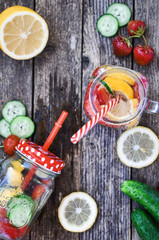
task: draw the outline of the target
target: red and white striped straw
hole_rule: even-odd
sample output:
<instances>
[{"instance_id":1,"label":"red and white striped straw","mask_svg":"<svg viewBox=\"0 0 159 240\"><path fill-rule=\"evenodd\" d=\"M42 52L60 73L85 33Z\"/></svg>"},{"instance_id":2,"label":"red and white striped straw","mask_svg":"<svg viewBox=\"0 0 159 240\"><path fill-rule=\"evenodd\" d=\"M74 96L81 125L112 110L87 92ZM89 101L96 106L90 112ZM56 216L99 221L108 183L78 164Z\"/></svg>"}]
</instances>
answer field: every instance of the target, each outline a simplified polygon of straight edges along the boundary
<instances>
[{"instance_id":1,"label":"red and white striped straw","mask_svg":"<svg viewBox=\"0 0 159 240\"><path fill-rule=\"evenodd\" d=\"M118 96L114 98L107 103L95 116L80 129L71 137L71 142L75 144L85 135L87 134L90 129L94 126L95 126L95 124L99 122L104 115L115 106L117 105L117 104L120 100L120 96Z\"/></svg>"}]
</instances>

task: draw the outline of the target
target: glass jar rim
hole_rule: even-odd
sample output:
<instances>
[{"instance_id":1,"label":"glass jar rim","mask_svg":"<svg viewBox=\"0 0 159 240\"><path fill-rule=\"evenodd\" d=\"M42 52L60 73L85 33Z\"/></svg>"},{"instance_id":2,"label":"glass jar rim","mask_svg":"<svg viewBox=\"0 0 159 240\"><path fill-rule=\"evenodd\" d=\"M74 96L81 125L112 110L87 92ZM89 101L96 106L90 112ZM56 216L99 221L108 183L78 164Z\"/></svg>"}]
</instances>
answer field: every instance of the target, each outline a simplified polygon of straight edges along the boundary
<instances>
[{"instance_id":1,"label":"glass jar rim","mask_svg":"<svg viewBox=\"0 0 159 240\"><path fill-rule=\"evenodd\" d=\"M55 177L59 175L61 174L59 174L54 172L46 168L46 169L39 164L35 162L34 162L30 159L24 155L18 150L16 148L15 153L16 153L22 158L26 160L32 165L34 165L38 167L39 169L40 167L40 170L46 174L50 175L51 176L55 176Z\"/></svg>"},{"instance_id":2,"label":"glass jar rim","mask_svg":"<svg viewBox=\"0 0 159 240\"><path fill-rule=\"evenodd\" d=\"M102 118L102 122L103 121L109 124L114 124L114 125L130 123L128 122L132 121L138 116L142 113L145 107L145 105L147 101L146 90L144 85L142 81L139 77L134 71L134 70L129 69L122 67L110 66L113 67L104 71L96 77L94 79L90 88L89 95L89 99L90 105L94 113L97 114L98 112L94 104L92 98L93 100L93 95L96 84L98 81L105 73L114 71L119 70L124 72L128 72L129 75L133 75L133 78L134 76L136 82L139 84L140 88L142 88L144 97L143 98L140 102L140 103L138 107L137 111L128 118L126 120L116 121L111 120L105 117Z\"/></svg>"}]
</instances>

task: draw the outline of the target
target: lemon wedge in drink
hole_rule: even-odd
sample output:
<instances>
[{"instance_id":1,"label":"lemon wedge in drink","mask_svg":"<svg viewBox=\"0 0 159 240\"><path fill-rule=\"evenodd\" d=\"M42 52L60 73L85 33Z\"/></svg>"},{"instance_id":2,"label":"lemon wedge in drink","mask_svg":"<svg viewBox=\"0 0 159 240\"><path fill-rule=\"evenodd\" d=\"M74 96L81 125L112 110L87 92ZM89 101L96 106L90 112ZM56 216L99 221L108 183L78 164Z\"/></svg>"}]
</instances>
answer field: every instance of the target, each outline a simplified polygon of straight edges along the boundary
<instances>
[{"instance_id":1,"label":"lemon wedge in drink","mask_svg":"<svg viewBox=\"0 0 159 240\"><path fill-rule=\"evenodd\" d=\"M136 168L140 168L145 167L151 164L155 161L158 156L159 152L159 140L155 133L150 129L145 127L138 126L128 130L123 133L122 134L119 138L117 144L117 152L118 156L122 162L126 165L130 167Z\"/></svg>"},{"instance_id":2,"label":"lemon wedge in drink","mask_svg":"<svg viewBox=\"0 0 159 240\"><path fill-rule=\"evenodd\" d=\"M107 113L106 116L109 120L118 121L122 121L127 119L136 111L138 103L138 101L135 97L134 99L126 100L122 100L121 98L120 102Z\"/></svg>"},{"instance_id":3,"label":"lemon wedge in drink","mask_svg":"<svg viewBox=\"0 0 159 240\"><path fill-rule=\"evenodd\" d=\"M94 223L96 219L98 211L96 202L94 200L89 194L82 192L74 192L68 195L69 196L64 197L58 209L58 214L59 220L61 224L67 231L74 232L83 232L89 229Z\"/></svg>"},{"instance_id":4,"label":"lemon wedge in drink","mask_svg":"<svg viewBox=\"0 0 159 240\"><path fill-rule=\"evenodd\" d=\"M14 59L19 60L23 60L32 58L39 54L45 47L48 40L49 30L48 32L48 27L45 21L41 16L31 9L26 7L20 6L14 6L6 9L0 15L0 48L9 56Z\"/></svg>"},{"instance_id":5,"label":"lemon wedge in drink","mask_svg":"<svg viewBox=\"0 0 159 240\"><path fill-rule=\"evenodd\" d=\"M103 78L102 81L103 79L114 92L115 90L115 94L118 94L122 96L123 98L128 99L133 99L134 97L134 92L130 85L124 81L118 78L114 78L110 76Z\"/></svg>"}]
</instances>

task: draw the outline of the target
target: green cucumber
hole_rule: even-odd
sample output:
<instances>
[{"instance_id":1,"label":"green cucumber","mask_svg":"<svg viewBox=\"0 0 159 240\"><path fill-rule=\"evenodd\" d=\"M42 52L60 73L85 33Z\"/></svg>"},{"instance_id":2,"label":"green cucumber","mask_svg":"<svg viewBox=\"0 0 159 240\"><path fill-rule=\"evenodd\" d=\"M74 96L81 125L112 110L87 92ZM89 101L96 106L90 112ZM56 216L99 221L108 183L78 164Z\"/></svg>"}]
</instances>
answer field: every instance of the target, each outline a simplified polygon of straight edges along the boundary
<instances>
[{"instance_id":1,"label":"green cucumber","mask_svg":"<svg viewBox=\"0 0 159 240\"><path fill-rule=\"evenodd\" d=\"M137 181L132 180L128 180L124 182L121 187L121 190L132 199L142 206L155 218L158 223L159 221L159 192L156 191L147 185Z\"/></svg>"},{"instance_id":2,"label":"green cucumber","mask_svg":"<svg viewBox=\"0 0 159 240\"><path fill-rule=\"evenodd\" d=\"M27 138L31 136L34 132L35 128L35 126L33 122L29 117L25 116L19 116L15 117L12 121L10 126L10 130L12 134L18 136L20 138Z\"/></svg>"},{"instance_id":3,"label":"green cucumber","mask_svg":"<svg viewBox=\"0 0 159 240\"><path fill-rule=\"evenodd\" d=\"M2 114L4 119L9 123L11 123L11 122L16 116L21 115L26 115L26 109L23 103L19 101L10 101L6 103L2 110Z\"/></svg>"},{"instance_id":4,"label":"green cucumber","mask_svg":"<svg viewBox=\"0 0 159 240\"><path fill-rule=\"evenodd\" d=\"M23 227L27 225L30 221L32 217L34 208L34 202L32 198L24 194L19 195L15 196L14 197L10 199L7 205L7 216L9 220L9 221L13 226L18 227Z\"/></svg>"},{"instance_id":5,"label":"green cucumber","mask_svg":"<svg viewBox=\"0 0 159 240\"><path fill-rule=\"evenodd\" d=\"M136 210L132 212L131 217L132 221L141 240L155 240L159 239L159 229L157 225L155 224L150 216L142 210L140 209L136 209Z\"/></svg>"},{"instance_id":6,"label":"green cucumber","mask_svg":"<svg viewBox=\"0 0 159 240\"><path fill-rule=\"evenodd\" d=\"M105 14L101 16L100 16L97 21L96 26L98 31L102 36L106 37L110 37L114 36L117 32L119 27L119 23L117 18L110 14Z\"/></svg>"},{"instance_id":7,"label":"green cucumber","mask_svg":"<svg viewBox=\"0 0 159 240\"><path fill-rule=\"evenodd\" d=\"M129 21L131 17L131 11L129 7L125 4L121 3L113 3L107 8L106 12L107 14L111 14L117 18L119 22L119 26L121 27L126 25Z\"/></svg>"},{"instance_id":8,"label":"green cucumber","mask_svg":"<svg viewBox=\"0 0 159 240\"><path fill-rule=\"evenodd\" d=\"M5 138L6 138L10 135L11 135L10 129L10 125L5 119L1 119L0 122L0 135L4 137Z\"/></svg>"}]
</instances>

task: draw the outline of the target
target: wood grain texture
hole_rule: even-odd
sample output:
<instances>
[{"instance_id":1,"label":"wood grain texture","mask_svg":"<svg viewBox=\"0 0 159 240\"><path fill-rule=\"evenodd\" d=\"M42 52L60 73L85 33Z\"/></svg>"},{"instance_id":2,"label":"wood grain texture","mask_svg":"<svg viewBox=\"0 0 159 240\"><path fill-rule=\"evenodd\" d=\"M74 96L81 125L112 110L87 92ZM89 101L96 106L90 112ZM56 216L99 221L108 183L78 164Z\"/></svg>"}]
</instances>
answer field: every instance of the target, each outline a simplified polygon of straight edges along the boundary
<instances>
[{"instance_id":1,"label":"wood grain texture","mask_svg":"<svg viewBox=\"0 0 159 240\"><path fill-rule=\"evenodd\" d=\"M82 144L82 168L81 177L82 189L87 192L95 198L98 204L99 212L97 221L91 229L81 235L81 239L85 240L89 239L94 240L100 239L101 240L127 240L131 239L130 228L130 200L121 192L120 188L123 181L131 177L131 170L120 162L117 156L116 147L117 140L122 131L108 128L99 125L96 126L81 140ZM82 98L82 111L83 110L84 97L85 95L87 85L90 77L95 68L104 64L109 64L131 68L132 66L132 56L122 58L118 58L113 55L113 48L112 44L114 37L110 38L102 37L97 31L96 26L96 22L100 15L105 14L107 6L116 1L96 1L90 0L88 1L84 1L84 20L83 43L83 55ZM122 35L127 35L125 26L118 31ZM132 10L132 1L124 1ZM83 111L82 118L83 122L88 121Z\"/></svg>"},{"instance_id":2,"label":"wood grain texture","mask_svg":"<svg viewBox=\"0 0 159 240\"><path fill-rule=\"evenodd\" d=\"M159 8L158 3L154 4L154 1L150 0L146 0L143 5L142 1L136 0L135 3L135 19L140 19L146 22L146 29L145 34L147 41L148 45L150 45L155 51L155 57L152 63L148 65L143 67L134 62L134 69L144 74L148 78L149 82L149 86L148 97L155 101L159 101L159 80L158 82L159 76L158 66L159 60L158 61L159 47L159 40L157 28L159 21L158 16L159 12ZM140 170L132 169L132 178L136 180L140 181L150 186L155 189L159 188L158 175L158 171L159 157L153 164L147 167ZM150 114L144 113L141 119L140 125L142 125L151 128L159 137L159 127L158 129L159 115L157 114ZM134 228L132 228L132 240L138 240L140 239L137 234ZM134 42L135 45L139 44L144 44L143 39L135 39ZM133 202L133 209L139 206Z\"/></svg>"},{"instance_id":3,"label":"wood grain texture","mask_svg":"<svg viewBox=\"0 0 159 240\"><path fill-rule=\"evenodd\" d=\"M5 103L11 100L19 100L23 102L27 109L27 115L31 117L32 115L32 79L32 60L20 61L19 61L12 59L1 51L0 52L0 97L1 95L0 102L1 110ZM25 0L27 1L19 0L15 0L13 1L8 0L4 1L0 1L0 11L2 11L7 8L11 6L17 5L21 5L32 8L33 10L34 4L34 0ZM5 138L0 137L1 146ZM2 156L6 157L6 156L1 148L1 152L0 152ZM29 239L29 234L25 239Z\"/></svg>"},{"instance_id":4,"label":"wood grain texture","mask_svg":"<svg viewBox=\"0 0 159 240\"><path fill-rule=\"evenodd\" d=\"M68 0L62 1L56 0L52 1L36 0L36 11L45 19L48 24L50 34L48 43L44 51L40 55L35 58L34 67L34 119L36 123L36 134L34 140L39 144L43 144L53 126L63 110L67 110L69 114L67 118L50 149L53 152L64 160L66 164L61 176L56 181L56 186L55 191L52 195L47 204L43 214L35 226L31 234L31 239L38 240L43 239L47 240L54 239L73 239L78 238L78 234L73 234L65 231L58 222L57 209L63 197L73 191L80 190L80 172L81 156L80 145L73 146L70 140L70 138L75 131L80 127L81 111L80 113L81 103L81 48L82 14L82 3L78 0Z\"/></svg>"}]
</instances>

